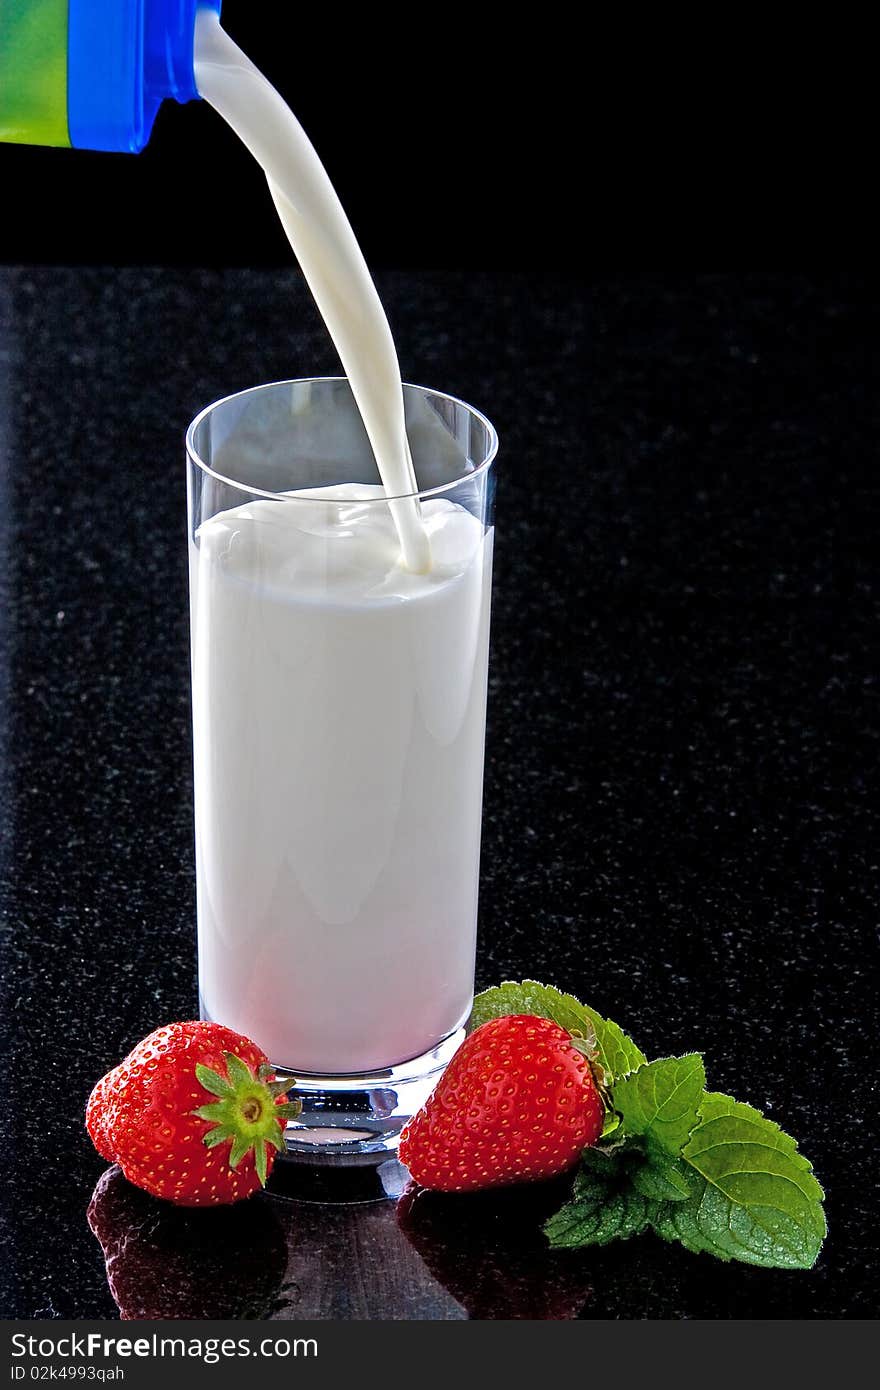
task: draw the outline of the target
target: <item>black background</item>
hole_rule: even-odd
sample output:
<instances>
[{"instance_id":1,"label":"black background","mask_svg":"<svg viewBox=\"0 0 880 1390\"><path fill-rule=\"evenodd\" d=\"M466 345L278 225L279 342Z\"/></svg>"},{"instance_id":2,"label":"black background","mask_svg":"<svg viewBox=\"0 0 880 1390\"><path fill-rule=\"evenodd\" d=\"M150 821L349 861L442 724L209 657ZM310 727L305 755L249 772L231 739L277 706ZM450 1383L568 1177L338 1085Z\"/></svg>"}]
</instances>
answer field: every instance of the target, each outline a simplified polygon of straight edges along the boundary
<instances>
[{"instance_id":1,"label":"black background","mask_svg":"<svg viewBox=\"0 0 880 1390\"><path fill-rule=\"evenodd\" d=\"M796 31L776 34L766 16L754 33L742 19L713 33L691 21L677 34L667 14L614 20L553 5L538 12L471 6L365 8L348 12L275 0L224 0L223 24L292 105L328 169L371 265L378 268L557 268L586 277L626 264L802 264L859 248L873 257L877 239L867 134L872 126L858 34L813 33L802 14ZM224 122L204 104L167 101L141 156L0 147L0 260L12 263L285 266L290 256L259 170ZM834 91L838 42L845 54L845 86Z\"/></svg>"}]
</instances>

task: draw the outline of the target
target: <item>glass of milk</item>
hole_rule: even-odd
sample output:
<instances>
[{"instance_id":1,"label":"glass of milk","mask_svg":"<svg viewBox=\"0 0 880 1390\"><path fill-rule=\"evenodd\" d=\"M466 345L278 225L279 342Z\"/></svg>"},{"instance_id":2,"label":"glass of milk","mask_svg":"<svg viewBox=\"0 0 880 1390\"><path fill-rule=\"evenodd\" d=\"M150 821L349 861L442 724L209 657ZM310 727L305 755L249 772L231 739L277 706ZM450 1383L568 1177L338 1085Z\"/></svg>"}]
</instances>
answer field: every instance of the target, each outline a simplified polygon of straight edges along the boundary
<instances>
[{"instance_id":1,"label":"glass of milk","mask_svg":"<svg viewBox=\"0 0 880 1390\"><path fill-rule=\"evenodd\" d=\"M324 378L263 385L216 402L195 418L187 434L199 976L202 1014L254 1038L282 1075L293 1074L303 1111L286 1135L290 1152L333 1164L392 1151L405 1120L422 1104L460 1041L473 998L493 532L495 429L478 411L442 393L405 385L406 422L418 491L403 501L388 499L346 378ZM421 574L405 568L400 545L400 509L426 535L431 563Z\"/></svg>"}]
</instances>

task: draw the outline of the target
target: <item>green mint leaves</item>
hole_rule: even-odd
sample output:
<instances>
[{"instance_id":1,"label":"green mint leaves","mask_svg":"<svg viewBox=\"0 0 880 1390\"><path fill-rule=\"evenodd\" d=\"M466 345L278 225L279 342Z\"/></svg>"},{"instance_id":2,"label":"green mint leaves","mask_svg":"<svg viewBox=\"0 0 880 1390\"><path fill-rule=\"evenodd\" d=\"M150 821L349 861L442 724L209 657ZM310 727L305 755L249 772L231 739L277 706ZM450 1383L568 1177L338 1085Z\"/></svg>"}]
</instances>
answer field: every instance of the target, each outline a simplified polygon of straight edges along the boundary
<instances>
[{"instance_id":1,"label":"green mint leaves","mask_svg":"<svg viewBox=\"0 0 880 1390\"><path fill-rule=\"evenodd\" d=\"M655 1200L684 1200L691 1194L687 1179L681 1174L679 1159L699 1118L699 1108L705 1086L705 1070L700 1054L689 1054L679 1058L664 1058L645 1064L613 1088L612 1105L621 1118L620 1138L638 1141L637 1147L645 1160L632 1171L633 1186L645 1197Z\"/></svg>"},{"instance_id":2,"label":"green mint leaves","mask_svg":"<svg viewBox=\"0 0 880 1390\"><path fill-rule=\"evenodd\" d=\"M681 1241L688 1248L764 1266L790 1268L810 1268L815 1262L827 1229L821 1203L824 1195L808 1161L798 1152L795 1141L753 1108L719 1093L704 1094L699 1120L682 1153L692 1192L682 1207L662 1213L659 1234Z\"/></svg>"},{"instance_id":3,"label":"green mint leaves","mask_svg":"<svg viewBox=\"0 0 880 1390\"><path fill-rule=\"evenodd\" d=\"M705 1072L702 1059L697 1053L677 1058L665 1058L645 1064L616 1085L613 1090L614 1108L621 1116L624 1133L644 1138L646 1150L660 1162L667 1158L678 1159L698 1120L700 1103L705 1087Z\"/></svg>"},{"instance_id":4,"label":"green mint leaves","mask_svg":"<svg viewBox=\"0 0 880 1390\"><path fill-rule=\"evenodd\" d=\"M673 1159L652 1129L664 1123L659 1119L603 1158L600 1148L585 1152L570 1202L546 1224L545 1230L552 1246L574 1246L605 1242L616 1222L619 1236L633 1235L649 1227L665 1239L682 1243L689 1250L761 1266L794 1269L811 1267L816 1261L826 1230L820 1186L793 1139L751 1107L718 1094L703 1092L694 1125L678 1158ZM660 1066L658 1118L664 1112L663 1079L672 1077L670 1062L692 1063L692 1058L666 1059L643 1069ZM628 1131L625 1119L620 1132Z\"/></svg>"},{"instance_id":5,"label":"green mint leaves","mask_svg":"<svg viewBox=\"0 0 880 1390\"><path fill-rule=\"evenodd\" d=\"M519 983L507 982L476 997L470 1028L494 1018L523 1012L549 1018L588 1042L593 1064L601 1077L608 1112L600 1143L584 1152L569 1202L546 1223L545 1232L552 1246L569 1248L604 1243L650 1230L693 1251L767 1267L805 1269L815 1264L826 1232L822 1189L794 1140L749 1105L707 1090L703 1060L699 1054L648 1061L622 1029L569 995L529 980Z\"/></svg>"},{"instance_id":6,"label":"green mint leaves","mask_svg":"<svg viewBox=\"0 0 880 1390\"><path fill-rule=\"evenodd\" d=\"M620 1180L616 1167L605 1176L585 1168L577 1174L571 1200L547 1222L544 1228L552 1246L569 1248L595 1244L606 1244L615 1239L638 1235L650 1225L650 1202L630 1185Z\"/></svg>"}]
</instances>

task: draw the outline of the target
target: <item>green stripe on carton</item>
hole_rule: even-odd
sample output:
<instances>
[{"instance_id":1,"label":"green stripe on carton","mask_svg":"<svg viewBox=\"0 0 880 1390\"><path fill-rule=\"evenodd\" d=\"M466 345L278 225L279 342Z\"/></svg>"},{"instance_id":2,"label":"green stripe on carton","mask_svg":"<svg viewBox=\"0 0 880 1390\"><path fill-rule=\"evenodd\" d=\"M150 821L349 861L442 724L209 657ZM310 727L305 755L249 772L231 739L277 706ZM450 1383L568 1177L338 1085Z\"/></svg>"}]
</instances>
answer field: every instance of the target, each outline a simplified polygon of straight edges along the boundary
<instances>
[{"instance_id":1,"label":"green stripe on carton","mask_svg":"<svg viewBox=\"0 0 880 1390\"><path fill-rule=\"evenodd\" d=\"M70 147L67 115L67 46L68 0L0 0L0 142Z\"/></svg>"}]
</instances>

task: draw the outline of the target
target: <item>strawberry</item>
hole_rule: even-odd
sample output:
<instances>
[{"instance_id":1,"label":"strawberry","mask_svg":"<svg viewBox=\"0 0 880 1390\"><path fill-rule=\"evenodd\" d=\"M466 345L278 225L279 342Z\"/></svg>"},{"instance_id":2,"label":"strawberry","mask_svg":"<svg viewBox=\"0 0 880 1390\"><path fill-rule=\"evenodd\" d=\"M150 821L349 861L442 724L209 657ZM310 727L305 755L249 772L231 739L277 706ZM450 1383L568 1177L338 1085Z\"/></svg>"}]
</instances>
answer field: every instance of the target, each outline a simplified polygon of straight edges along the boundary
<instances>
[{"instance_id":1,"label":"strawberry","mask_svg":"<svg viewBox=\"0 0 880 1390\"><path fill-rule=\"evenodd\" d=\"M291 1082L277 1082L266 1055L249 1039L217 1023L193 1021L170 1024L153 1032L94 1087L87 1106L86 1125L97 1151L107 1160L118 1163L128 1180L152 1194L184 1206L220 1205L242 1200L265 1184L277 1150L284 1151L283 1122L299 1110L299 1105L282 1103Z\"/></svg>"},{"instance_id":2,"label":"strawberry","mask_svg":"<svg viewBox=\"0 0 880 1390\"><path fill-rule=\"evenodd\" d=\"M113 1147L106 1136L104 1128L105 1120L108 1113L107 1082L113 1076L112 1072L107 1074L95 1085L88 1102L86 1119L87 1127L97 1152L107 1161L113 1161Z\"/></svg>"},{"instance_id":3,"label":"strawberry","mask_svg":"<svg viewBox=\"0 0 880 1390\"><path fill-rule=\"evenodd\" d=\"M418 1183L432 1190L461 1192L553 1177L573 1165L584 1148L596 1143L603 1126L604 1106L588 1061L571 1035L553 1021L523 1014L492 1019L475 1030L458 1049L425 1106L405 1125L398 1153Z\"/></svg>"}]
</instances>

